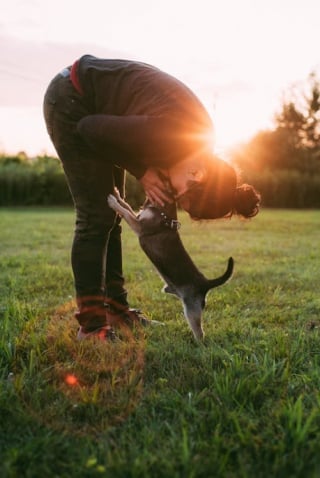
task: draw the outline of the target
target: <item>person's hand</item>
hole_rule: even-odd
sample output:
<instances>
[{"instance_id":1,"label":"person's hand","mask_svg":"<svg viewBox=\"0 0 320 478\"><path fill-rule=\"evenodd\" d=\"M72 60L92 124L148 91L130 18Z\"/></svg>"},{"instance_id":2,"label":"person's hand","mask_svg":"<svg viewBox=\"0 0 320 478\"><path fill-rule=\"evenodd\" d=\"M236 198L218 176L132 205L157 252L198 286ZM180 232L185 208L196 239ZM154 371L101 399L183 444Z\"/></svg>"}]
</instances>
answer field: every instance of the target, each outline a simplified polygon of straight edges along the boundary
<instances>
[{"instance_id":1,"label":"person's hand","mask_svg":"<svg viewBox=\"0 0 320 478\"><path fill-rule=\"evenodd\" d=\"M152 168L148 168L144 175L138 180L143 187L147 197L151 202L163 206L169 202L170 204L174 200L172 196L166 187L164 182L156 169Z\"/></svg>"}]
</instances>

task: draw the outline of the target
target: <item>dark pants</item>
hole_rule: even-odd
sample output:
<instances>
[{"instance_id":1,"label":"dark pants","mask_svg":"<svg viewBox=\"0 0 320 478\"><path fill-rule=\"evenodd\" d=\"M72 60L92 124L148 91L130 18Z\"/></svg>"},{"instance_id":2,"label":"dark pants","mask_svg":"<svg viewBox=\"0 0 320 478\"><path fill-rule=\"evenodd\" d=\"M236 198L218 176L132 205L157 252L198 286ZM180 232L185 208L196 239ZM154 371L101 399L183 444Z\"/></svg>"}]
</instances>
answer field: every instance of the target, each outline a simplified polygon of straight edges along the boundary
<instances>
[{"instance_id":1,"label":"dark pants","mask_svg":"<svg viewBox=\"0 0 320 478\"><path fill-rule=\"evenodd\" d=\"M83 117L94 112L88 102L74 89L66 69L64 77L62 72L54 78L47 89L44 100L44 115L48 132L55 147L64 169L76 209L76 223L71 258L79 313L76 315L79 323L89 329L105 324L105 314L102 308L106 298L114 300L123 305L127 305L127 294L125 288L122 267L121 231L120 220L110 208L107 203L107 196L116 186L123 197L125 175L124 170L113 165L110 160L111 151L96 152L91 149L83 140L77 132L76 127L78 121Z\"/></svg>"}]
</instances>

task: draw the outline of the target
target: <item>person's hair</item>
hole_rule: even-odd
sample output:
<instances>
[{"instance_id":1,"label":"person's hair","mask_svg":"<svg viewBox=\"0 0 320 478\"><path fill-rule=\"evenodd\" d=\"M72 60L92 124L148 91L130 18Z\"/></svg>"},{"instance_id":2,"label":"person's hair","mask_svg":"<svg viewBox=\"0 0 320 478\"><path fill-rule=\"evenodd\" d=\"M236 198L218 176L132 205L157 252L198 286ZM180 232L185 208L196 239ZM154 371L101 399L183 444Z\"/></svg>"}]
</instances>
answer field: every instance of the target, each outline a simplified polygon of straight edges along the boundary
<instances>
[{"instance_id":1,"label":"person's hair","mask_svg":"<svg viewBox=\"0 0 320 478\"><path fill-rule=\"evenodd\" d=\"M238 179L235 169L229 164L216 157L211 157L207 162L206 166L207 172L205 182L191 185L187 193L190 203L188 210L190 216L194 219L216 219L226 217L231 217L234 213L246 218L250 218L255 216L259 211L261 196L253 186L247 184L237 185Z\"/></svg>"},{"instance_id":2,"label":"person's hair","mask_svg":"<svg viewBox=\"0 0 320 478\"><path fill-rule=\"evenodd\" d=\"M258 214L260 206L261 198L260 194L257 192L253 186L247 184L243 184L236 188L234 199L234 212L237 214L242 216L246 218L251 218Z\"/></svg>"}]
</instances>

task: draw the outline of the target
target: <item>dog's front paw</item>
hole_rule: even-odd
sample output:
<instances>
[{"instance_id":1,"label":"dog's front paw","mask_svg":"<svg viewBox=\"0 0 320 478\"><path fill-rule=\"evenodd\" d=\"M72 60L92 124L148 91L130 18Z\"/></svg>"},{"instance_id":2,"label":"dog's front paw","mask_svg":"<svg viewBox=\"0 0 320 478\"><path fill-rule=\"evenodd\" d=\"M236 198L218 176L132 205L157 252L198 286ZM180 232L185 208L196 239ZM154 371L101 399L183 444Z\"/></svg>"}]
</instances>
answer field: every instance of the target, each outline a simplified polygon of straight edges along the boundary
<instances>
[{"instance_id":1,"label":"dog's front paw","mask_svg":"<svg viewBox=\"0 0 320 478\"><path fill-rule=\"evenodd\" d=\"M121 199L120 193L117 187L115 187L114 190L113 194L114 196L117 200Z\"/></svg>"},{"instance_id":2,"label":"dog's front paw","mask_svg":"<svg viewBox=\"0 0 320 478\"><path fill-rule=\"evenodd\" d=\"M116 197L111 194L109 194L107 198L107 200L109 207L115 210L118 203L117 199L116 198Z\"/></svg>"}]
</instances>

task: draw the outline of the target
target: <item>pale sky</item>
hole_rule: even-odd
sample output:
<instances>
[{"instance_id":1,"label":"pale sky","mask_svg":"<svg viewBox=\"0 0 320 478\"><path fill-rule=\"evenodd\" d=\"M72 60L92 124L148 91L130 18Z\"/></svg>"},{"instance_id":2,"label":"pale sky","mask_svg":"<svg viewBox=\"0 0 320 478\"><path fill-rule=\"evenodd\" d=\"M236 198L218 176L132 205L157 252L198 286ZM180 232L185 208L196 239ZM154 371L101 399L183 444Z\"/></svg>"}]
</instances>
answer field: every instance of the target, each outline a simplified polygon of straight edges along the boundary
<instances>
[{"instance_id":1,"label":"pale sky","mask_svg":"<svg viewBox=\"0 0 320 478\"><path fill-rule=\"evenodd\" d=\"M320 0L60 0L48 2L41 0L0 0L0 152L13 153L24 151L30 156L45 153L56 154L47 135L42 115L42 99L47 86L53 76L80 56L87 53L102 57L135 59L151 63L184 81L198 96L206 106L214 122L216 151L222 153L235 144L249 139L259 130L272 126L273 115L280 106L283 93L294 83L305 80L311 72L320 68Z\"/></svg>"}]
</instances>

